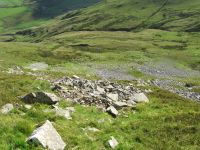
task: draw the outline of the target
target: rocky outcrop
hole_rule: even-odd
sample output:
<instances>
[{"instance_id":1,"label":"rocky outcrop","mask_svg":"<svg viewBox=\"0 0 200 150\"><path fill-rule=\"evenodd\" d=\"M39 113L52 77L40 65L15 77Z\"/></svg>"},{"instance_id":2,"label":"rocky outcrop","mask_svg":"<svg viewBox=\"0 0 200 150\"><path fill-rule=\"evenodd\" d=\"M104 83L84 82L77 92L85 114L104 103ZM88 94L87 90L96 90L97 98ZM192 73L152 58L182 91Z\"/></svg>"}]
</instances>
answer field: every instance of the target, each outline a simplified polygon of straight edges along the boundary
<instances>
[{"instance_id":1,"label":"rocky outcrop","mask_svg":"<svg viewBox=\"0 0 200 150\"><path fill-rule=\"evenodd\" d=\"M26 103L30 103L28 104L35 103L39 103L48 104L52 105L50 104L55 104L61 100L56 96L56 95L52 93L42 92L37 92L33 93L30 93L20 98Z\"/></svg>"},{"instance_id":2,"label":"rocky outcrop","mask_svg":"<svg viewBox=\"0 0 200 150\"><path fill-rule=\"evenodd\" d=\"M61 137L53 126L51 122L47 120L44 124L33 132L33 134L29 137L27 141L33 143L42 145L43 147L48 149L51 150L64 150L64 149L66 145L62 139Z\"/></svg>"}]
</instances>

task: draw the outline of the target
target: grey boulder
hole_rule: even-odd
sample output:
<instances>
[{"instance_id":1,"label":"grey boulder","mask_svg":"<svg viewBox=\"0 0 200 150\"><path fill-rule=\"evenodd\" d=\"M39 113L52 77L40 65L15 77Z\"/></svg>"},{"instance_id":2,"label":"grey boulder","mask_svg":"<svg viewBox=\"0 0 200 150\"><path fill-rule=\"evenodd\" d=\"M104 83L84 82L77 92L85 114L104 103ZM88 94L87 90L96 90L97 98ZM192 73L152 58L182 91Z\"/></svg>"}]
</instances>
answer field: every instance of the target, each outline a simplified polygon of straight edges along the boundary
<instances>
[{"instance_id":1,"label":"grey boulder","mask_svg":"<svg viewBox=\"0 0 200 150\"><path fill-rule=\"evenodd\" d=\"M118 115L118 111L114 108L116 107L111 106L109 107L108 107L106 111L115 117Z\"/></svg>"},{"instance_id":2,"label":"grey boulder","mask_svg":"<svg viewBox=\"0 0 200 150\"><path fill-rule=\"evenodd\" d=\"M30 103L28 104L35 103L41 103L48 104L52 105L50 104L55 104L60 101L60 97L59 99L55 94L51 93L43 92L36 92L34 93L30 93L26 95L21 98L25 103Z\"/></svg>"},{"instance_id":3,"label":"grey boulder","mask_svg":"<svg viewBox=\"0 0 200 150\"><path fill-rule=\"evenodd\" d=\"M66 145L62 139L61 137L53 126L51 122L47 120L42 126L35 130L32 134L28 139L27 141L33 143L37 144L41 144L44 148L51 150L64 150L64 149Z\"/></svg>"},{"instance_id":4,"label":"grey boulder","mask_svg":"<svg viewBox=\"0 0 200 150\"><path fill-rule=\"evenodd\" d=\"M145 94L143 93L136 93L138 94L134 94L134 101L138 103L148 103L149 101L149 100Z\"/></svg>"}]
</instances>

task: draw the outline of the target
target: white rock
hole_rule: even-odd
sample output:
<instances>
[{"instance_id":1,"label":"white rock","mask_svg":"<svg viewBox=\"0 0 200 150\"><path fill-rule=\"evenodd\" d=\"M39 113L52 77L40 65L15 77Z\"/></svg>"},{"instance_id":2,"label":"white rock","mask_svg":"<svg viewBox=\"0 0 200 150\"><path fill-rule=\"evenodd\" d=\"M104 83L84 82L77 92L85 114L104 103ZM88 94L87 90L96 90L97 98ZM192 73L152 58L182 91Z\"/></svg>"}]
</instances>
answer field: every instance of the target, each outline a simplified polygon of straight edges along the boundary
<instances>
[{"instance_id":1,"label":"white rock","mask_svg":"<svg viewBox=\"0 0 200 150\"><path fill-rule=\"evenodd\" d=\"M118 115L118 111L114 108L116 107L111 106L107 108L107 113L108 111L111 115L116 116Z\"/></svg>"},{"instance_id":2,"label":"white rock","mask_svg":"<svg viewBox=\"0 0 200 150\"><path fill-rule=\"evenodd\" d=\"M147 103L149 102L149 100L144 93L136 93L138 94L134 94L134 99L135 97L134 101L138 103L144 103L142 102Z\"/></svg>"},{"instance_id":3,"label":"white rock","mask_svg":"<svg viewBox=\"0 0 200 150\"><path fill-rule=\"evenodd\" d=\"M3 106L2 105L1 113L6 114L7 114L14 109L14 108L13 104L7 103L9 104L7 104Z\"/></svg>"},{"instance_id":4,"label":"white rock","mask_svg":"<svg viewBox=\"0 0 200 150\"><path fill-rule=\"evenodd\" d=\"M76 75L71 76L75 79L79 79L81 78Z\"/></svg>"},{"instance_id":5,"label":"white rock","mask_svg":"<svg viewBox=\"0 0 200 150\"><path fill-rule=\"evenodd\" d=\"M118 101L119 98L118 94L107 93L109 94L105 95L110 99L114 101Z\"/></svg>"},{"instance_id":6,"label":"white rock","mask_svg":"<svg viewBox=\"0 0 200 150\"><path fill-rule=\"evenodd\" d=\"M33 107L32 106L27 104L23 106L25 107L25 108L29 110Z\"/></svg>"},{"instance_id":7,"label":"white rock","mask_svg":"<svg viewBox=\"0 0 200 150\"><path fill-rule=\"evenodd\" d=\"M89 131L95 132L99 132L100 130L96 128L92 127L87 127L86 129Z\"/></svg>"},{"instance_id":8,"label":"white rock","mask_svg":"<svg viewBox=\"0 0 200 150\"><path fill-rule=\"evenodd\" d=\"M109 144L112 149L113 149L119 144L117 140L116 140L112 135L111 140L108 141Z\"/></svg>"},{"instance_id":9,"label":"white rock","mask_svg":"<svg viewBox=\"0 0 200 150\"><path fill-rule=\"evenodd\" d=\"M29 137L27 141L30 142L37 143L41 144L44 148L46 148L50 150L64 150L64 149L66 145L62 139L61 137L53 126L50 121L47 120L42 126L35 130L31 136Z\"/></svg>"}]
</instances>

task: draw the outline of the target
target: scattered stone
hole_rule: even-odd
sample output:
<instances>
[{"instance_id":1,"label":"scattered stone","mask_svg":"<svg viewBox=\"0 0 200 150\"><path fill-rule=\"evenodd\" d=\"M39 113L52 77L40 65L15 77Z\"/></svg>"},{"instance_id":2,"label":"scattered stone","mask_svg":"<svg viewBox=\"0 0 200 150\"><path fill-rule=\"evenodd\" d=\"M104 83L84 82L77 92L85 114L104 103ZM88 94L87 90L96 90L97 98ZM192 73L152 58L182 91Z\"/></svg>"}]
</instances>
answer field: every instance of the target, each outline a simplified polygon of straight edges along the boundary
<instances>
[{"instance_id":1,"label":"scattered stone","mask_svg":"<svg viewBox=\"0 0 200 150\"><path fill-rule=\"evenodd\" d=\"M114 108L116 107L111 106L107 108L107 112L114 116L115 118L118 114L118 111Z\"/></svg>"},{"instance_id":2,"label":"scattered stone","mask_svg":"<svg viewBox=\"0 0 200 150\"><path fill-rule=\"evenodd\" d=\"M103 118L104 119L100 119L99 118L98 123L101 124L105 123L105 119Z\"/></svg>"},{"instance_id":3,"label":"scattered stone","mask_svg":"<svg viewBox=\"0 0 200 150\"><path fill-rule=\"evenodd\" d=\"M127 103L128 106L131 107L136 107L136 102L133 100L128 100Z\"/></svg>"},{"instance_id":4,"label":"scattered stone","mask_svg":"<svg viewBox=\"0 0 200 150\"><path fill-rule=\"evenodd\" d=\"M61 137L53 126L51 122L47 120L44 124L33 132L33 134L29 137L27 141L30 142L38 144L40 144L45 148L49 149L50 150L64 150L64 149L66 145L62 139Z\"/></svg>"},{"instance_id":5,"label":"scattered stone","mask_svg":"<svg viewBox=\"0 0 200 150\"><path fill-rule=\"evenodd\" d=\"M9 104L7 104L3 106L2 105L1 113L6 114L7 114L14 109L14 108L13 104L7 103Z\"/></svg>"},{"instance_id":6,"label":"scattered stone","mask_svg":"<svg viewBox=\"0 0 200 150\"><path fill-rule=\"evenodd\" d=\"M76 75L71 76L75 79L79 79L80 78Z\"/></svg>"},{"instance_id":7,"label":"scattered stone","mask_svg":"<svg viewBox=\"0 0 200 150\"><path fill-rule=\"evenodd\" d=\"M55 111L57 115L62 116L67 119L72 119L71 115L74 111L75 113L75 109L72 107L64 109L60 108L55 108L54 111Z\"/></svg>"},{"instance_id":8,"label":"scattered stone","mask_svg":"<svg viewBox=\"0 0 200 150\"><path fill-rule=\"evenodd\" d=\"M33 107L31 105L25 104L24 107L29 110Z\"/></svg>"},{"instance_id":9,"label":"scattered stone","mask_svg":"<svg viewBox=\"0 0 200 150\"><path fill-rule=\"evenodd\" d=\"M86 130L93 132L99 132L100 130L96 128L92 127L87 127Z\"/></svg>"},{"instance_id":10,"label":"scattered stone","mask_svg":"<svg viewBox=\"0 0 200 150\"><path fill-rule=\"evenodd\" d=\"M118 94L107 93L109 94L105 95L111 100L114 101L118 101Z\"/></svg>"},{"instance_id":11,"label":"scattered stone","mask_svg":"<svg viewBox=\"0 0 200 150\"><path fill-rule=\"evenodd\" d=\"M134 94L135 101L134 99L134 101L138 103L144 103L142 102L147 103L149 102L149 100L144 93L138 93Z\"/></svg>"},{"instance_id":12,"label":"scattered stone","mask_svg":"<svg viewBox=\"0 0 200 150\"><path fill-rule=\"evenodd\" d=\"M98 86L97 87L97 91L102 94L103 93L106 91L102 88Z\"/></svg>"},{"instance_id":13,"label":"scattered stone","mask_svg":"<svg viewBox=\"0 0 200 150\"><path fill-rule=\"evenodd\" d=\"M124 102L116 101L118 102L114 102L113 104L116 109L121 109L123 107L127 107L129 105L125 102Z\"/></svg>"},{"instance_id":14,"label":"scattered stone","mask_svg":"<svg viewBox=\"0 0 200 150\"><path fill-rule=\"evenodd\" d=\"M24 72L22 68L18 66L14 66L14 67L8 69L7 73L12 74L20 75L24 74Z\"/></svg>"},{"instance_id":15,"label":"scattered stone","mask_svg":"<svg viewBox=\"0 0 200 150\"><path fill-rule=\"evenodd\" d=\"M115 149L118 144L119 144L117 140L112 136L110 140L108 142L111 148L114 149Z\"/></svg>"},{"instance_id":16,"label":"scattered stone","mask_svg":"<svg viewBox=\"0 0 200 150\"><path fill-rule=\"evenodd\" d=\"M25 103L30 103L28 104L35 103L40 103L49 104L51 104L49 105L54 104L60 101L60 100L56 95L52 93L41 92L38 92L34 93L30 93L26 95L21 98Z\"/></svg>"}]
</instances>

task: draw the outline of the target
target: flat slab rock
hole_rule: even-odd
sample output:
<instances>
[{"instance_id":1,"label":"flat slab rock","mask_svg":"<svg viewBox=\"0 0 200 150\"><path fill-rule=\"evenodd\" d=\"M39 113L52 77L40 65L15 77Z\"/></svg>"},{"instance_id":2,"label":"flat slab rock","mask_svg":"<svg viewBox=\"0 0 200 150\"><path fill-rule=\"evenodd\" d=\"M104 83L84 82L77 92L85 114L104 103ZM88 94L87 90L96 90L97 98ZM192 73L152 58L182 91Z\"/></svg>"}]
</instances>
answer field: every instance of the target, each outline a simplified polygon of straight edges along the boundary
<instances>
[{"instance_id":1,"label":"flat slab rock","mask_svg":"<svg viewBox=\"0 0 200 150\"><path fill-rule=\"evenodd\" d=\"M28 104L35 103L41 103L48 104L52 105L50 104L55 104L60 101L60 98L56 96L56 95L52 93L42 92L36 92L34 93L30 93L26 95L21 98L25 103L30 103Z\"/></svg>"},{"instance_id":2,"label":"flat slab rock","mask_svg":"<svg viewBox=\"0 0 200 150\"><path fill-rule=\"evenodd\" d=\"M30 142L38 144L40 144L45 148L49 149L50 150L64 150L64 149L66 145L64 142L61 137L53 126L51 122L47 120L42 126L35 130L31 136L29 137L27 141Z\"/></svg>"}]
</instances>

